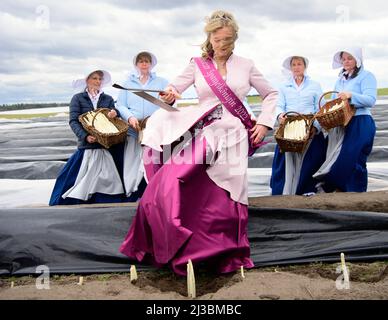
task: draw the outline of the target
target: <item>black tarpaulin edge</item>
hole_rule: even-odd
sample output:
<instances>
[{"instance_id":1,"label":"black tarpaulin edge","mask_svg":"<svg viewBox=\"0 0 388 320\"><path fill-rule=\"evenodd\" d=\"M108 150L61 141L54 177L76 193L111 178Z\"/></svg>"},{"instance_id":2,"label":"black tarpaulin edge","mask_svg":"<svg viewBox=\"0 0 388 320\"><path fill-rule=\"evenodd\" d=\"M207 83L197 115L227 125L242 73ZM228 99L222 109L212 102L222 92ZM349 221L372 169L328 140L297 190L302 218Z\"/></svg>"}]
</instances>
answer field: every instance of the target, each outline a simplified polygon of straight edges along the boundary
<instances>
[{"instance_id":1,"label":"black tarpaulin edge","mask_svg":"<svg viewBox=\"0 0 388 320\"><path fill-rule=\"evenodd\" d=\"M37 275L36 267L42 265L48 266L51 274L88 274L128 272L132 262L119 252L118 249L127 232L136 209L132 207L84 208L42 208L4 209L0 210L0 276L12 276ZM248 236L251 246L251 255L256 267L279 266L322 262L329 263L340 262L340 252L345 252L347 261L364 262L388 259L388 214L372 212L333 211L298 209L271 209L249 208ZM152 267L136 264L139 270L156 270Z\"/></svg>"}]
</instances>

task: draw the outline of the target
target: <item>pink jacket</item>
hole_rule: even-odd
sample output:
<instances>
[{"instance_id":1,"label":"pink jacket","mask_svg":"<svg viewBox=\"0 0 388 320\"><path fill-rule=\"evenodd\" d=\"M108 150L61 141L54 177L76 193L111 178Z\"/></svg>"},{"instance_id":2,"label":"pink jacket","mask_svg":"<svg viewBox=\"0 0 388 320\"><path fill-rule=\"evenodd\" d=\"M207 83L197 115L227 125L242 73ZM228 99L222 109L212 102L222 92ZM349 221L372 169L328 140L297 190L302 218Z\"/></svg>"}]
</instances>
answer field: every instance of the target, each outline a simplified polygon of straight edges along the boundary
<instances>
[{"instance_id":1,"label":"pink jacket","mask_svg":"<svg viewBox=\"0 0 388 320\"><path fill-rule=\"evenodd\" d=\"M243 101L249 92L251 87L255 88L263 99L262 110L257 120L259 124L265 125L273 129L275 122L275 115L278 92L272 87L255 66L253 61L236 55L232 54L226 63L227 73L226 83L240 99ZM194 84L199 100L199 105L205 109L209 109L220 103L220 102L206 82L195 62L191 60L187 68L171 83L180 94L184 91L193 84Z\"/></svg>"},{"instance_id":2,"label":"pink jacket","mask_svg":"<svg viewBox=\"0 0 388 320\"><path fill-rule=\"evenodd\" d=\"M220 104L220 102L206 82L195 62L191 60L188 66L171 84L180 94L194 83L199 100L199 104L194 106L184 107L179 108L179 112L169 112L162 109L157 110L148 120L142 143L158 151L162 150L160 146L165 145L169 145L180 137L200 119L204 114L208 112L215 106ZM232 54L226 63L227 71L227 76L226 83L242 101L253 86L263 98L262 110L257 120L258 123L273 128L275 123L275 117L278 92L272 88L268 82L256 68L252 60L240 57ZM244 127L241 122L239 126Z\"/></svg>"},{"instance_id":3,"label":"pink jacket","mask_svg":"<svg viewBox=\"0 0 388 320\"><path fill-rule=\"evenodd\" d=\"M207 168L207 174L218 186L229 192L232 200L248 205L248 182L247 178L248 156L248 134L242 122L223 107L223 114L221 119L205 127L200 136L205 138L213 155L217 154L217 160ZM194 83L199 99L199 104L180 108L175 112L169 112L162 109L157 110L149 119L143 134L142 144L158 151L162 151L161 146L169 145L186 133L195 123L220 102L206 82L195 62L191 61L188 67L171 84L180 93ZM252 60L232 55L227 62L227 77L226 82L236 95L243 100L253 86L263 98L262 111L257 120L261 124L273 128L275 121L275 116L277 100L277 91L272 88L255 67ZM144 158L145 163L152 160Z\"/></svg>"}]
</instances>

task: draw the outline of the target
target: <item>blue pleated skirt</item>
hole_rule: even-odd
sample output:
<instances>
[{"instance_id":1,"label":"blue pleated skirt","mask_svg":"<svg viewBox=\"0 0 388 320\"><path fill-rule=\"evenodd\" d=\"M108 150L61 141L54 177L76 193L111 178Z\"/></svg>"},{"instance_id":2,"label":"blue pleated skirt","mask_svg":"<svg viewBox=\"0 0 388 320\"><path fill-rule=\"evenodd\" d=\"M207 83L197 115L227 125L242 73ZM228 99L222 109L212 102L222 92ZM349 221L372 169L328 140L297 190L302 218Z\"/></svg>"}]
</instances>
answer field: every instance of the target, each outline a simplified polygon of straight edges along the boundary
<instances>
[{"instance_id":1,"label":"blue pleated skirt","mask_svg":"<svg viewBox=\"0 0 388 320\"><path fill-rule=\"evenodd\" d=\"M329 173L323 177L324 187L325 192L341 191L346 192L363 192L367 191L368 179L367 164L367 159L372 150L376 129L375 123L372 117L368 115L360 115L352 118L345 130L345 134L341 150L337 159L331 168Z\"/></svg>"}]
</instances>

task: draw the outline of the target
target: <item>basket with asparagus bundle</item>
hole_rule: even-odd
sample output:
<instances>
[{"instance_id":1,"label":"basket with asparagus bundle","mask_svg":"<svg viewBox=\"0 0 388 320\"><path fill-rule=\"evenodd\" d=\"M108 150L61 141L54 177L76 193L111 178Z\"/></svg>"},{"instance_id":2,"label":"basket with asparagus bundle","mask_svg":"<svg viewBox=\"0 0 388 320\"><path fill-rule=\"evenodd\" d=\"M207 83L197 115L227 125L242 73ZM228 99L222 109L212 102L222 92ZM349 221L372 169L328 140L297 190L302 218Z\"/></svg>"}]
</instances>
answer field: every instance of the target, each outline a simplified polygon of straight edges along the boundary
<instances>
[{"instance_id":1,"label":"basket with asparagus bundle","mask_svg":"<svg viewBox=\"0 0 388 320\"><path fill-rule=\"evenodd\" d=\"M279 127L275 133L275 138L279 146L281 152L295 152L302 153L305 149L309 141L312 137L313 133L313 127L314 115L310 114L300 114L296 112L290 111L285 114L286 118L285 120Z\"/></svg>"},{"instance_id":2,"label":"basket with asparagus bundle","mask_svg":"<svg viewBox=\"0 0 388 320\"><path fill-rule=\"evenodd\" d=\"M113 118L109 118L108 114L111 110L107 108L99 108L95 110L87 112L79 116L79 120L82 125L86 131L97 139L97 142L107 149L114 145L125 141L129 125L121 119L117 117Z\"/></svg>"},{"instance_id":3,"label":"basket with asparagus bundle","mask_svg":"<svg viewBox=\"0 0 388 320\"><path fill-rule=\"evenodd\" d=\"M320 124L323 129L328 130L335 127L341 126L345 126L348 124L355 113L355 108L349 104L348 100L343 100L339 98L326 102L322 107L321 104L322 99L326 94L335 93L339 93L336 91L330 91L325 93L320 97L319 104L320 109L315 116L317 120Z\"/></svg>"}]
</instances>

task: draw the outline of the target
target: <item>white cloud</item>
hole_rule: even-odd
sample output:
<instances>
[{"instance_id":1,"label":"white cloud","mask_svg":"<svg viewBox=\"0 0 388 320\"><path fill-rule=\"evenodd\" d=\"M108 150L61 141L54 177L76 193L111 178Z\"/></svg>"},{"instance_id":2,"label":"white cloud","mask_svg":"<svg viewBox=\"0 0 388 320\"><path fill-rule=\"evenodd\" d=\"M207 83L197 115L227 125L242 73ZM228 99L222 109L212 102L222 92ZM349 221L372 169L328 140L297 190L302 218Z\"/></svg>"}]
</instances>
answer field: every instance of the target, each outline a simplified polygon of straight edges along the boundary
<instances>
[{"instance_id":1,"label":"white cloud","mask_svg":"<svg viewBox=\"0 0 388 320\"><path fill-rule=\"evenodd\" d=\"M42 1L4 1L0 5L0 35L2 47L0 54L0 104L27 101L68 101L73 93L70 84L73 79L93 68L104 68L111 71L115 81L120 81L130 68L133 55L142 50L150 50L157 55L159 63L155 71L169 79L173 79L186 65L191 57L200 54L199 46L204 39L204 17L216 9L223 8L234 13L241 27L235 53L255 60L258 67L273 84L278 85L282 80L280 63L290 54L306 54L311 60L310 75L326 89L332 88L338 72L331 69L331 59L334 52L344 44L352 43L364 47L365 67L375 73L380 87L388 87L388 80L384 73L388 66L388 43L386 34L388 6L384 1L291 1L283 2L263 1L248 3L244 1L135 1L80 1L70 0L66 2L46 1L47 13L37 10ZM39 28L46 15L49 19L49 29ZM114 89L107 92L115 94Z\"/></svg>"}]
</instances>

